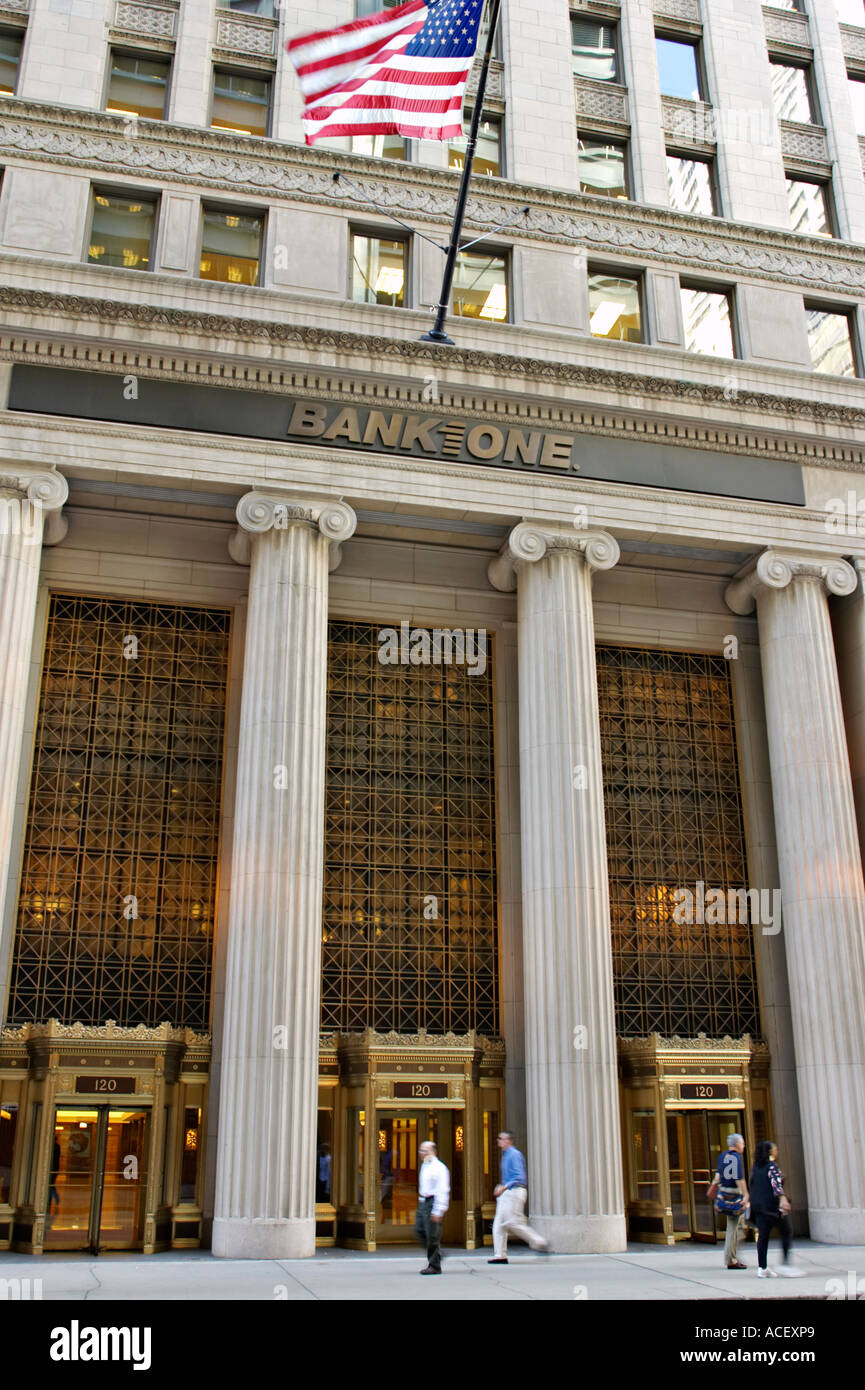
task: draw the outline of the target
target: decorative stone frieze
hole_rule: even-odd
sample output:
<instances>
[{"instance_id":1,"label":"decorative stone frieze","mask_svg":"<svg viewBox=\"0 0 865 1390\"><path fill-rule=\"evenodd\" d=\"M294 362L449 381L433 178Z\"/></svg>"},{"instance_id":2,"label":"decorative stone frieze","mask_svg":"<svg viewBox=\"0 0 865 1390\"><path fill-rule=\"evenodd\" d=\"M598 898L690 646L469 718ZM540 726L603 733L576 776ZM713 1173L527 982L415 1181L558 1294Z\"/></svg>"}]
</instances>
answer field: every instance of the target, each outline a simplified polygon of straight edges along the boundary
<instances>
[{"instance_id":1,"label":"decorative stone frieze","mask_svg":"<svg viewBox=\"0 0 865 1390\"><path fill-rule=\"evenodd\" d=\"M147 0L117 0L115 7L113 28L122 32L151 38L172 39L176 38L176 26L179 6L147 3Z\"/></svg>"},{"instance_id":2,"label":"decorative stone frieze","mask_svg":"<svg viewBox=\"0 0 865 1390\"><path fill-rule=\"evenodd\" d=\"M234 11L228 16L218 11L216 46L219 50L244 56L253 55L273 60L276 55L277 23L270 19L251 15L247 15Z\"/></svg>"},{"instance_id":3,"label":"decorative stone frieze","mask_svg":"<svg viewBox=\"0 0 865 1390\"><path fill-rule=\"evenodd\" d=\"M801 48L808 48L810 44L810 34L808 18L805 14L793 11L785 11L775 7L763 6L763 20L767 40L771 44L791 45Z\"/></svg>"},{"instance_id":4,"label":"decorative stone frieze","mask_svg":"<svg viewBox=\"0 0 865 1390\"><path fill-rule=\"evenodd\" d=\"M576 77L574 83L578 117L590 119L605 123L611 122L624 127L629 123L627 87L585 78Z\"/></svg>"}]
</instances>

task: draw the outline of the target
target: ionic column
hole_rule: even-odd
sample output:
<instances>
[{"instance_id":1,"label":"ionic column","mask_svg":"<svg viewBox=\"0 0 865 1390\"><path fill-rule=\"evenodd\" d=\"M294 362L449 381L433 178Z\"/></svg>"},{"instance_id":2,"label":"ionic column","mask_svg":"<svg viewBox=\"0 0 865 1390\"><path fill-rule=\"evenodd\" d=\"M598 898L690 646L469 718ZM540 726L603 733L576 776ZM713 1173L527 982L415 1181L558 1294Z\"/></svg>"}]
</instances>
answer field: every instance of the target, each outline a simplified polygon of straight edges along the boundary
<instances>
[{"instance_id":1,"label":"ionic column","mask_svg":"<svg viewBox=\"0 0 865 1390\"><path fill-rule=\"evenodd\" d=\"M855 571L844 560L769 550L727 587L726 600L736 614L757 608L787 958L811 1233L815 1240L836 1243L865 1243L865 1151L855 1137L855 1118L865 1113L865 893L827 592L849 595L857 585Z\"/></svg>"},{"instance_id":2,"label":"ionic column","mask_svg":"<svg viewBox=\"0 0 865 1390\"><path fill-rule=\"evenodd\" d=\"M42 545L58 543L66 533L67 522L59 513L69 494L66 479L54 471L0 477L0 899L2 903L9 874L24 729L26 696L32 649ZM0 1001L3 997L10 942L0 943Z\"/></svg>"},{"instance_id":3,"label":"ionic column","mask_svg":"<svg viewBox=\"0 0 865 1390\"><path fill-rule=\"evenodd\" d=\"M604 532L560 532L523 522L514 529L501 556L492 562L488 574L497 588L518 587L519 714L522 888L528 1153L531 1221L557 1251L601 1253L626 1248L606 842L591 586L593 569L610 569L620 557L618 543Z\"/></svg>"},{"instance_id":4,"label":"ionic column","mask_svg":"<svg viewBox=\"0 0 865 1390\"><path fill-rule=\"evenodd\" d=\"M242 498L236 510L241 529L230 547L234 559L251 563L241 709L224 1009L213 1252L226 1257L291 1258L314 1254L315 1154L318 1064L324 808L328 571L339 561L339 543L353 533L357 519L349 506L336 501L298 503L268 493L253 492Z\"/></svg>"}]
</instances>

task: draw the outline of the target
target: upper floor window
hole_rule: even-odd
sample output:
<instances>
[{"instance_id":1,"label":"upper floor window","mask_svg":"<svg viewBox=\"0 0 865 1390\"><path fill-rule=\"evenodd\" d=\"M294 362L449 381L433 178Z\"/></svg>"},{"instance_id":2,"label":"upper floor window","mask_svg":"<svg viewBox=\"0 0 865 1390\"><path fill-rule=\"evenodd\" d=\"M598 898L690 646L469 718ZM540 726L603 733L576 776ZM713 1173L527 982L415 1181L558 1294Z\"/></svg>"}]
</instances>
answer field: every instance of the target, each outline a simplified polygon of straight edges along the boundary
<instances>
[{"instance_id":1,"label":"upper floor window","mask_svg":"<svg viewBox=\"0 0 865 1390\"><path fill-rule=\"evenodd\" d=\"M351 239L351 296L356 302L401 307L405 304L407 245L405 241L388 239L353 232Z\"/></svg>"},{"instance_id":2,"label":"upper floor window","mask_svg":"<svg viewBox=\"0 0 865 1390\"><path fill-rule=\"evenodd\" d=\"M813 123L818 119L810 81L810 72L807 67L791 65L775 59L770 59L771 82L776 115L779 120L807 123Z\"/></svg>"},{"instance_id":3,"label":"upper floor window","mask_svg":"<svg viewBox=\"0 0 865 1390\"><path fill-rule=\"evenodd\" d=\"M164 119L170 64L167 59L132 55L112 50L110 57L110 72L106 110L123 114L132 114L155 120Z\"/></svg>"},{"instance_id":4,"label":"upper floor window","mask_svg":"<svg viewBox=\"0 0 865 1390\"><path fill-rule=\"evenodd\" d=\"M641 309L641 278L590 270L588 275L590 330L593 336L636 342L642 342Z\"/></svg>"},{"instance_id":5,"label":"upper floor window","mask_svg":"<svg viewBox=\"0 0 865 1390\"><path fill-rule=\"evenodd\" d=\"M358 135L350 137L350 148L351 152L373 157L403 160L408 159L408 143L403 137L396 135Z\"/></svg>"},{"instance_id":6,"label":"upper floor window","mask_svg":"<svg viewBox=\"0 0 865 1390\"><path fill-rule=\"evenodd\" d=\"M264 17L274 17L274 0L218 0L218 3L234 10Z\"/></svg>"},{"instance_id":7,"label":"upper floor window","mask_svg":"<svg viewBox=\"0 0 865 1390\"><path fill-rule=\"evenodd\" d=\"M602 20L578 16L571 14L571 35L573 72L577 76L615 82L619 80L619 68L616 38L616 25Z\"/></svg>"},{"instance_id":8,"label":"upper floor window","mask_svg":"<svg viewBox=\"0 0 865 1390\"><path fill-rule=\"evenodd\" d=\"M853 106L855 126L858 135L865 136L865 79L848 75L848 88Z\"/></svg>"},{"instance_id":9,"label":"upper floor window","mask_svg":"<svg viewBox=\"0 0 865 1390\"><path fill-rule=\"evenodd\" d=\"M506 255L472 250L460 253L457 260L453 286L451 312L455 315L479 318L494 321L505 321L508 316L508 268Z\"/></svg>"},{"instance_id":10,"label":"upper floor window","mask_svg":"<svg viewBox=\"0 0 865 1390\"><path fill-rule=\"evenodd\" d=\"M95 192L94 197L87 261L103 265L141 270L150 269L150 254L156 211L156 200L122 194Z\"/></svg>"},{"instance_id":11,"label":"upper floor window","mask_svg":"<svg viewBox=\"0 0 865 1390\"><path fill-rule=\"evenodd\" d=\"M701 100L703 95L697 46L695 42L685 39L674 39L656 35L655 43L661 94L691 100Z\"/></svg>"},{"instance_id":12,"label":"upper floor window","mask_svg":"<svg viewBox=\"0 0 865 1390\"><path fill-rule=\"evenodd\" d=\"M200 270L200 278L227 283L256 285L258 281L264 218L260 215L241 212L236 213L205 207L203 211L203 219Z\"/></svg>"},{"instance_id":13,"label":"upper floor window","mask_svg":"<svg viewBox=\"0 0 865 1390\"><path fill-rule=\"evenodd\" d=\"M767 0L771 8L779 8L800 13L803 9L803 0Z\"/></svg>"},{"instance_id":14,"label":"upper floor window","mask_svg":"<svg viewBox=\"0 0 865 1390\"><path fill-rule=\"evenodd\" d=\"M833 232L829 208L829 197L827 184L815 181L788 177L786 181L791 224L794 231L817 235L832 236Z\"/></svg>"},{"instance_id":15,"label":"upper floor window","mask_svg":"<svg viewBox=\"0 0 865 1390\"><path fill-rule=\"evenodd\" d=\"M271 85L271 77L214 68L211 127L265 137L268 133Z\"/></svg>"},{"instance_id":16,"label":"upper floor window","mask_svg":"<svg viewBox=\"0 0 865 1390\"><path fill-rule=\"evenodd\" d=\"M378 13L386 9L393 8L398 5L405 2L405 0L355 0L355 18L363 18Z\"/></svg>"},{"instance_id":17,"label":"upper floor window","mask_svg":"<svg viewBox=\"0 0 865 1390\"><path fill-rule=\"evenodd\" d=\"M725 292L716 292L697 287L682 286L680 292L686 350L710 355L731 358L735 356L730 295Z\"/></svg>"},{"instance_id":18,"label":"upper floor window","mask_svg":"<svg viewBox=\"0 0 865 1390\"><path fill-rule=\"evenodd\" d=\"M845 376L856 376L850 317L846 312L836 312L810 307L806 304L808 338L814 371Z\"/></svg>"},{"instance_id":19,"label":"upper floor window","mask_svg":"<svg viewBox=\"0 0 865 1390\"><path fill-rule=\"evenodd\" d=\"M492 176L500 176L502 172L502 157L501 122L496 118L484 117L480 124L473 166L473 174ZM464 166L467 136L449 142L449 167L462 170Z\"/></svg>"},{"instance_id":20,"label":"upper floor window","mask_svg":"<svg viewBox=\"0 0 865 1390\"><path fill-rule=\"evenodd\" d=\"M9 30L0 30L0 95L14 95L17 83L18 72L24 36L23 31Z\"/></svg>"},{"instance_id":21,"label":"upper floor window","mask_svg":"<svg viewBox=\"0 0 865 1390\"><path fill-rule=\"evenodd\" d=\"M865 0L836 0L836 9L838 17L840 23L865 27Z\"/></svg>"},{"instance_id":22,"label":"upper floor window","mask_svg":"<svg viewBox=\"0 0 865 1390\"><path fill-rule=\"evenodd\" d=\"M602 136L580 135L578 140L580 192L628 200L626 145Z\"/></svg>"},{"instance_id":23,"label":"upper floor window","mask_svg":"<svg viewBox=\"0 0 865 1390\"><path fill-rule=\"evenodd\" d=\"M712 217L716 212L711 163L707 160L697 159L668 153L666 157L667 169L667 180L671 206L677 210Z\"/></svg>"}]
</instances>

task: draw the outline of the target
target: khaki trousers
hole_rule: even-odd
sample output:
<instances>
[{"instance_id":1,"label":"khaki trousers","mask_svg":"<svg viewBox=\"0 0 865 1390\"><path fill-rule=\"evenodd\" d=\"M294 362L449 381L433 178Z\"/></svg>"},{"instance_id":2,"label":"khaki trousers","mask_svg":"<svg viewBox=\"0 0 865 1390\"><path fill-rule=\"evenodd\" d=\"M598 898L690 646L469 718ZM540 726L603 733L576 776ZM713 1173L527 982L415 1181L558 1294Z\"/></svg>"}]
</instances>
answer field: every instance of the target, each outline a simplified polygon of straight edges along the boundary
<instances>
[{"instance_id":1,"label":"khaki trousers","mask_svg":"<svg viewBox=\"0 0 865 1390\"><path fill-rule=\"evenodd\" d=\"M547 1242L525 1222L525 1208L527 1197L527 1189L523 1187L515 1187L506 1190L499 1195L496 1202L496 1213L493 1225L493 1238L495 1258L504 1258L507 1253L507 1241L509 1233L524 1240L534 1249L543 1249Z\"/></svg>"}]
</instances>

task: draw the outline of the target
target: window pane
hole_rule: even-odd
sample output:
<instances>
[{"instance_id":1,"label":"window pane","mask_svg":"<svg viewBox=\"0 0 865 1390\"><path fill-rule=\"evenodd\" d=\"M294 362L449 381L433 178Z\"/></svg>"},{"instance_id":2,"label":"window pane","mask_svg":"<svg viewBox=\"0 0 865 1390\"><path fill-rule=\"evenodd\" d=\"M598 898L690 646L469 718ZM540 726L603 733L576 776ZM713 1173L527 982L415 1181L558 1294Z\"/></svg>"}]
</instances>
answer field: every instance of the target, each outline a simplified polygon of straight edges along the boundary
<instances>
[{"instance_id":1,"label":"window pane","mask_svg":"<svg viewBox=\"0 0 865 1390\"><path fill-rule=\"evenodd\" d=\"M853 106L854 117L857 134L865 136L865 80L849 78L848 86Z\"/></svg>"},{"instance_id":2,"label":"window pane","mask_svg":"<svg viewBox=\"0 0 865 1390\"><path fill-rule=\"evenodd\" d=\"M623 278L600 273L590 273L588 278L589 292L590 329L593 336L638 342L642 341L639 280Z\"/></svg>"},{"instance_id":3,"label":"window pane","mask_svg":"<svg viewBox=\"0 0 865 1390\"><path fill-rule=\"evenodd\" d=\"M0 1203L8 1203L10 1195L12 1163L18 1116L18 1105L5 1099L0 1104Z\"/></svg>"},{"instance_id":4,"label":"window pane","mask_svg":"<svg viewBox=\"0 0 865 1390\"><path fill-rule=\"evenodd\" d=\"M461 252L457 260L452 297L452 314L480 318L492 321L505 321L508 315L507 277L505 259L500 256L492 256L479 252Z\"/></svg>"},{"instance_id":5,"label":"window pane","mask_svg":"<svg viewBox=\"0 0 865 1390\"><path fill-rule=\"evenodd\" d=\"M145 270L149 268L150 249L155 215L155 203L122 196L98 194L94 198L94 208L88 256L90 262L106 265Z\"/></svg>"},{"instance_id":6,"label":"window pane","mask_svg":"<svg viewBox=\"0 0 865 1390\"><path fill-rule=\"evenodd\" d=\"M406 140L397 135L360 135L349 138L349 147L352 152L371 157L376 157L403 160L407 158Z\"/></svg>"},{"instance_id":7,"label":"window pane","mask_svg":"<svg viewBox=\"0 0 865 1390\"><path fill-rule=\"evenodd\" d=\"M618 77L615 26L590 19L571 16L573 70L575 75L599 80L616 81Z\"/></svg>"},{"instance_id":8,"label":"window pane","mask_svg":"<svg viewBox=\"0 0 865 1390\"><path fill-rule=\"evenodd\" d=\"M196 1192L201 1144L201 1108L186 1106L184 1110L183 1143L181 1164L180 1191L179 1199L181 1203L194 1203L196 1199Z\"/></svg>"},{"instance_id":9,"label":"window pane","mask_svg":"<svg viewBox=\"0 0 865 1390\"><path fill-rule=\"evenodd\" d=\"M734 351L729 299L726 294L682 287L681 298L686 348L690 351L729 358L734 357Z\"/></svg>"},{"instance_id":10,"label":"window pane","mask_svg":"<svg viewBox=\"0 0 865 1390\"><path fill-rule=\"evenodd\" d=\"M846 315L810 309L807 313L807 323L812 362L815 371L846 376L855 375L849 319Z\"/></svg>"},{"instance_id":11,"label":"window pane","mask_svg":"<svg viewBox=\"0 0 865 1390\"><path fill-rule=\"evenodd\" d=\"M624 199L628 197L626 180L625 147L596 137L582 136L578 139L580 191Z\"/></svg>"},{"instance_id":12,"label":"window pane","mask_svg":"<svg viewBox=\"0 0 865 1390\"><path fill-rule=\"evenodd\" d=\"M836 6L839 22L844 24L865 26L865 3L861 0L836 0Z\"/></svg>"},{"instance_id":13,"label":"window pane","mask_svg":"<svg viewBox=\"0 0 865 1390\"><path fill-rule=\"evenodd\" d=\"M17 79L18 69L23 41L23 35L7 33L0 33L0 94L14 95Z\"/></svg>"},{"instance_id":14,"label":"window pane","mask_svg":"<svg viewBox=\"0 0 865 1390\"><path fill-rule=\"evenodd\" d=\"M814 115L811 103L806 69L775 63L770 63L772 89L776 115L779 120L795 121L807 123L814 121Z\"/></svg>"},{"instance_id":15,"label":"window pane","mask_svg":"<svg viewBox=\"0 0 865 1390\"><path fill-rule=\"evenodd\" d=\"M255 216L232 214L205 208L204 217L200 277L215 281L253 285L257 284L263 219Z\"/></svg>"},{"instance_id":16,"label":"window pane","mask_svg":"<svg viewBox=\"0 0 865 1390\"><path fill-rule=\"evenodd\" d=\"M403 307L404 303L406 246L404 242L357 235L352 235L352 298L357 302Z\"/></svg>"},{"instance_id":17,"label":"window pane","mask_svg":"<svg viewBox=\"0 0 865 1390\"><path fill-rule=\"evenodd\" d=\"M689 159L667 154L667 176L671 206L677 210L708 216L714 215L715 209L710 165L706 161Z\"/></svg>"},{"instance_id":18,"label":"window pane","mask_svg":"<svg viewBox=\"0 0 865 1390\"><path fill-rule=\"evenodd\" d=\"M152 119L163 119L169 70L169 62L160 60L139 58L113 52L108 98L105 110L123 113L129 113Z\"/></svg>"},{"instance_id":19,"label":"window pane","mask_svg":"<svg viewBox=\"0 0 865 1390\"><path fill-rule=\"evenodd\" d=\"M227 0L229 8L242 12L267 17L274 17L274 0ZM218 0L220 4L225 4L226 0Z\"/></svg>"},{"instance_id":20,"label":"window pane","mask_svg":"<svg viewBox=\"0 0 865 1390\"><path fill-rule=\"evenodd\" d=\"M661 94L692 100L699 100L701 95L696 50L693 44L655 36L656 51Z\"/></svg>"},{"instance_id":21,"label":"window pane","mask_svg":"<svg viewBox=\"0 0 865 1390\"><path fill-rule=\"evenodd\" d=\"M480 125L473 166L473 174L481 174L489 176L499 176L501 172L501 126L498 120L483 119ZM464 168L467 136L449 142L449 167L460 170Z\"/></svg>"},{"instance_id":22,"label":"window pane","mask_svg":"<svg viewBox=\"0 0 865 1390\"><path fill-rule=\"evenodd\" d=\"M214 73L213 104L211 126L264 137L268 132L268 117L271 79L231 73L216 69Z\"/></svg>"},{"instance_id":23,"label":"window pane","mask_svg":"<svg viewBox=\"0 0 865 1390\"><path fill-rule=\"evenodd\" d=\"M794 231L828 236L832 235L828 214L825 185L817 183L787 178L788 201L790 210L791 225Z\"/></svg>"}]
</instances>

